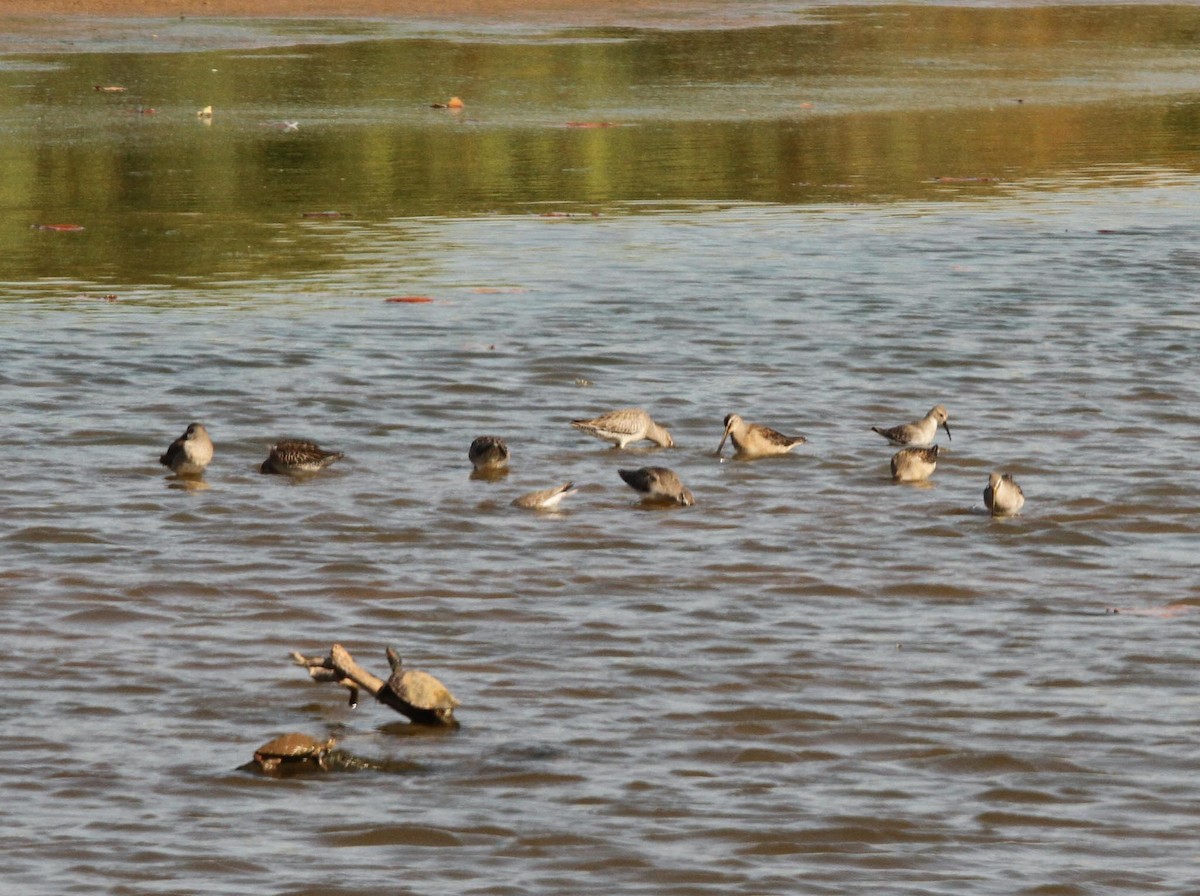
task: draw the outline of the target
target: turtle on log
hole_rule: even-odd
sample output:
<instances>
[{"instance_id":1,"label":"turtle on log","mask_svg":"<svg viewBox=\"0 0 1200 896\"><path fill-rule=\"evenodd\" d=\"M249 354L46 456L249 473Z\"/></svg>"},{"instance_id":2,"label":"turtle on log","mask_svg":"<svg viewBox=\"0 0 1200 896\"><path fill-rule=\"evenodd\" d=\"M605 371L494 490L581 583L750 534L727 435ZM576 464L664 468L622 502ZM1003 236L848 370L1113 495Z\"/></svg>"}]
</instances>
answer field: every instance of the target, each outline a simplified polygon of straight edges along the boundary
<instances>
[{"instance_id":1,"label":"turtle on log","mask_svg":"<svg viewBox=\"0 0 1200 896\"><path fill-rule=\"evenodd\" d=\"M296 652L291 653L292 660L307 669L311 678L319 682L335 682L349 689L351 694L351 706L355 705L359 689L363 689L416 724L439 726L458 726L453 713L459 702L437 678L421 670L403 668L400 654L392 648L386 649L387 657L392 670L390 678L385 681L360 666L341 644L333 644L327 657L308 657Z\"/></svg>"},{"instance_id":2,"label":"turtle on log","mask_svg":"<svg viewBox=\"0 0 1200 896\"><path fill-rule=\"evenodd\" d=\"M394 648L388 647L385 652L393 673L385 685L402 705L397 708L413 722L421 724L454 724L453 711L460 703L438 678L420 670L402 668L402 658Z\"/></svg>"}]
</instances>

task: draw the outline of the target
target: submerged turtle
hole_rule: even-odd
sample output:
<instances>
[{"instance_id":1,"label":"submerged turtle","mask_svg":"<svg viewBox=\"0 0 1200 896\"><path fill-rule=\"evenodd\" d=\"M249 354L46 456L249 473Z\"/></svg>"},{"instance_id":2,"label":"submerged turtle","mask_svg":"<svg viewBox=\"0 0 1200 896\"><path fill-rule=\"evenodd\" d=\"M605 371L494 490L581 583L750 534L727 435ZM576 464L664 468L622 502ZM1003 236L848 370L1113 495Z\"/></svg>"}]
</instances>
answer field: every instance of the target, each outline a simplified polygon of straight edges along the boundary
<instances>
[{"instance_id":1,"label":"submerged turtle","mask_svg":"<svg viewBox=\"0 0 1200 896\"><path fill-rule=\"evenodd\" d=\"M393 671L385 686L398 699L394 706L414 723L432 725L457 725L453 715L454 708L461 705L449 690L435 677L421 670L402 668L402 658L395 649L388 647L385 653Z\"/></svg>"},{"instance_id":2,"label":"submerged turtle","mask_svg":"<svg viewBox=\"0 0 1200 896\"><path fill-rule=\"evenodd\" d=\"M260 770L267 773L290 771L330 770L330 753L336 742L333 738L323 742L302 733L287 733L272 740L258 748L254 754L254 761Z\"/></svg>"}]
</instances>

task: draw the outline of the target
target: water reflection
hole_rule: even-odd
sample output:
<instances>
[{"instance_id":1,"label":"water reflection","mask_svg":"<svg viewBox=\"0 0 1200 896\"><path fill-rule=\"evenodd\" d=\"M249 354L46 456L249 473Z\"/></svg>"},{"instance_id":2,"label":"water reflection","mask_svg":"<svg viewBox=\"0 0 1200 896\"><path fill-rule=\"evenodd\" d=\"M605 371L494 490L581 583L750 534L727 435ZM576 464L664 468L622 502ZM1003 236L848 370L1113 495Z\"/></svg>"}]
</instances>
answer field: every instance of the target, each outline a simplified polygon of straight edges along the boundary
<instances>
[{"instance_id":1,"label":"water reflection","mask_svg":"<svg viewBox=\"0 0 1200 896\"><path fill-rule=\"evenodd\" d=\"M2 202L0 280L19 281L55 277L88 284L215 282L339 269L353 262L341 225L415 217L561 211L621 213L683 200L830 203L990 195L1009 184L1102 166L1194 167L1200 132L1199 84L1190 39L1200 24L1195 7L1140 7L997 9L898 8L840 9L787 26L711 31L592 30L500 40L415 37L343 42L292 49L158 53L117 52L7 59L0 67ZM467 99L464 110L431 109L455 93ZM46 224L82 226L76 231L36 229ZM308 217L329 211L353 217ZM212 119L195 114L211 104Z\"/></svg>"}]
</instances>

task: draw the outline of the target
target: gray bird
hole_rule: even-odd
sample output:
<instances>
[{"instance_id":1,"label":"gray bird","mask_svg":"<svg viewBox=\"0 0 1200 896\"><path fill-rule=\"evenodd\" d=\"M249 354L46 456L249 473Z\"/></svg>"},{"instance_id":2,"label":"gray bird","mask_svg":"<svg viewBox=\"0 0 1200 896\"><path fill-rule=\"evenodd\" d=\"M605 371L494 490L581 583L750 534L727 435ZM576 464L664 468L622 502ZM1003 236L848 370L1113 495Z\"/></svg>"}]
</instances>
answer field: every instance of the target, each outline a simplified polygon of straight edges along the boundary
<instances>
[{"instance_id":1,"label":"gray bird","mask_svg":"<svg viewBox=\"0 0 1200 896\"><path fill-rule=\"evenodd\" d=\"M990 513L994 516L1004 516L1015 515L1022 507L1025 501L1023 491L1010 474L1003 474L996 472L992 472L989 477L989 482L983 493L984 501Z\"/></svg>"},{"instance_id":2,"label":"gray bird","mask_svg":"<svg viewBox=\"0 0 1200 896\"><path fill-rule=\"evenodd\" d=\"M904 448L895 454L891 460L891 471L894 480L898 482L915 482L929 479L935 471L940 449L938 445L927 448L920 448L914 447Z\"/></svg>"},{"instance_id":3,"label":"gray bird","mask_svg":"<svg viewBox=\"0 0 1200 896\"><path fill-rule=\"evenodd\" d=\"M694 496L682 483L675 472L665 467L644 467L634 470L619 469L618 473L625 482L641 494L646 501L669 502L691 507L694 503Z\"/></svg>"},{"instance_id":4,"label":"gray bird","mask_svg":"<svg viewBox=\"0 0 1200 896\"><path fill-rule=\"evenodd\" d=\"M495 436L480 436L473 440L469 448L468 456L473 466L474 471L482 473L498 471L507 465L510 455L509 449L502 438Z\"/></svg>"},{"instance_id":5,"label":"gray bird","mask_svg":"<svg viewBox=\"0 0 1200 896\"><path fill-rule=\"evenodd\" d=\"M169 468L179 476L190 477L200 476L211 461L214 453L214 447L205 427L200 422L192 422L181 436L173 441L166 451L160 458L160 463Z\"/></svg>"},{"instance_id":6,"label":"gray bird","mask_svg":"<svg viewBox=\"0 0 1200 896\"><path fill-rule=\"evenodd\" d=\"M578 490L573 482L568 482L562 485L532 492L518 497L512 502L513 506L537 510L556 510L562 499L569 495L573 494Z\"/></svg>"},{"instance_id":7,"label":"gray bird","mask_svg":"<svg viewBox=\"0 0 1200 896\"><path fill-rule=\"evenodd\" d=\"M872 430L885 438L893 444L915 447L929 446L935 437L939 425L946 430L948 439L952 439L948 423L948 413L945 407L939 404L933 407L923 419L885 429L872 426Z\"/></svg>"}]
</instances>

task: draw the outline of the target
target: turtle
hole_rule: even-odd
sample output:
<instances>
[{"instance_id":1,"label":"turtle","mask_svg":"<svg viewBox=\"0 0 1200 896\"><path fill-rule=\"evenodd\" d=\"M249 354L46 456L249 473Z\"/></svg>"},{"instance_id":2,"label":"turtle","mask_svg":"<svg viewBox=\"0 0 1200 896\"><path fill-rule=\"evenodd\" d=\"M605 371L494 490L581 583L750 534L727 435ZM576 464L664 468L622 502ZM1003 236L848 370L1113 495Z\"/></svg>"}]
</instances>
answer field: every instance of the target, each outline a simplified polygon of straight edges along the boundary
<instances>
[{"instance_id":1,"label":"turtle","mask_svg":"<svg viewBox=\"0 0 1200 896\"><path fill-rule=\"evenodd\" d=\"M260 770L267 773L281 772L285 769L297 771L318 769L326 772L330 767L329 754L336 742L333 738L322 742L302 733L286 733L259 747L254 754L254 761Z\"/></svg>"},{"instance_id":2,"label":"turtle","mask_svg":"<svg viewBox=\"0 0 1200 896\"><path fill-rule=\"evenodd\" d=\"M385 686L396 699L395 708L415 723L430 725L457 725L453 715L454 708L461 705L449 690L435 677L421 670L402 668L402 658L394 648L388 647L386 653L392 672Z\"/></svg>"}]
</instances>

